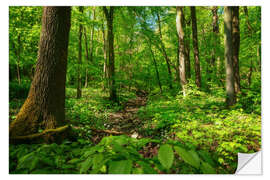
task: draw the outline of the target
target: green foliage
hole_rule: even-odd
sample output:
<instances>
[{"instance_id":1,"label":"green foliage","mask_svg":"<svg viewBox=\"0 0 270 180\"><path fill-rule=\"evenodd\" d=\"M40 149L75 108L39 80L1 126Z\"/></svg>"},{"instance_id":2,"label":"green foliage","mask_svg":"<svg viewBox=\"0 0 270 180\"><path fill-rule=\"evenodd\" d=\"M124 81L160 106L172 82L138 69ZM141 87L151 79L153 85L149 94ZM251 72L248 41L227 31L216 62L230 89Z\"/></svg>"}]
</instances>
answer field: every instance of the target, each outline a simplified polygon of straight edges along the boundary
<instances>
[{"instance_id":1,"label":"green foliage","mask_svg":"<svg viewBox=\"0 0 270 180\"><path fill-rule=\"evenodd\" d=\"M22 81L21 84L18 84L18 82L10 82L9 85L9 99L22 98L26 98L28 94L30 87L30 82L28 81Z\"/></svg>"},{"instance_id":2,"label":"green foliage","mask_svg":"<svg viewBox=\"0 0 270 180\"><path fill-rule=\"evenodd\" d=\"M158 158L163 167L167 169L170 169L172 165L174 158L174 156L173 151L171 146L167 144L161 146L158 152Z\"/></svg>"}]
</instances>

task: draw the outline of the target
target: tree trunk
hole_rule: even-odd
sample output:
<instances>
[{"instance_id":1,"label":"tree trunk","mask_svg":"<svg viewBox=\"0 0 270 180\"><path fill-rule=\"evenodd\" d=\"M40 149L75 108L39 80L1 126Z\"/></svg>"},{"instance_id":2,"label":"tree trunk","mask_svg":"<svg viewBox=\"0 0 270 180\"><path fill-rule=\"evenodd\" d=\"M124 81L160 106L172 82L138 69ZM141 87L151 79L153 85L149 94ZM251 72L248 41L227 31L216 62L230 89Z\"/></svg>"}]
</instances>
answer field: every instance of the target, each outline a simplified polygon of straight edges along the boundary
<instances>
[{"instance_id":1,"label":"tree trunk","mask_svg":"<svg viewBox=\"0 0 270 180\"><path fill-rule=\"evenodd\" d=\"M82 84L81 77L81 71L82 55L82 42L81 44L82 36L82 28L83 30L81 19L79 22L79 30L78 34L79 38L78 45L78 60L77 77L77 99L81 98L82 94L81 88ZM83 6L80 6L79 9L80 14L84 13L83 12Z\"/></svg>"},{"instance_id":2,"label":"tree trunk","mask_svg":"<svg viewBox=\"0 0 270 180\"><path fill-rule=\"evenodd\" d=\"M103 76L104 80L103 87L103 89L104 91L107 86L108 88L108 70L107 63L108 65L107 60L107 44L105 32L104 26L102 23L102 27L103 41L103 49L104 59L103 74L104 72Z\"/></svg>"},{"instance_id":3,"label":"tree trunk","mask_svg":"<svg viewBox=\"0 0 270 180\"><path fill-rule=\"evenodd\" d=\"M180 83L182 87L184 96L185 94L185 86L187 83L186 77L185 74L186 74L185 69L185 53L184 38L183 21L183 7L176 7L177 14L176 17L176 25L178 36L178 46L179 52L178 50L179 68L178 66L179 70Z\"/></svg>"},{"instance_id":4,"label":"tree trunk","mask_svg":"<svg viewBox=\"0 0 270 180\"><path fill-rule=\"evenodd\" d=\"M94 47L94 43L93 45L94 35L95 30L94 27L95 27L93 23L91 31L91 37L90 52L90 56L89 61L92 62L93 62L93 55L94 49L93 49ZM89 86L88 85L88 68L86 68L85 87ZM93 20L94 22L96 17L95 12L95 7L93 10Z\"/></svg>"},{"instance_id":5,"label":"tree trunk","mask_svg":"<svg viewBox=\"0 0 270 180\"><path fill-rule=\"evenodd\" d=\"M108 32L107 35L108 45L109 63L109 73L108 71L109 79L110 96L110 100L117 102L116 88L115 79L115 75L114 56L114 42L113 25L113 21L114 7L112 6L113 7L109 7L109 12L108 9L105 7L103 7L103 10L106 17L107 23L107 28Z\"/></svg>"},{"instance_id":6,"label":"tree trunk","mask_svg":"<svg viewBox=\"0 0 270 180\"><path fill-rule=\"evenodd\" d=\"M169 79L169 88L172 89L172 76L170 64L170 60L167 54L163 41L161 27L160 16L158 12L157 15L158 25L160 38L162 51L164 57L166 61L168 71Z\"/></svg>"},{"instance_id":7,"label":"tree trunk","mask_svg":"<svg viewBox=\"0 0 270 180\"><path fill-rule=\"evenodd\" d=\"M160 93L162 93L162 86L160 80L159 72L157 66L156 60L154 54L152 50L151 44L149 44L150 49L152 57L154 62L156 74L159 86L160 90Z\"/></svg>"},{"instance_id":8,"label":"tree trunk","mask_svg":"<svg viewBox=\"0 0 270 180\"><path fill-rule=\"evenodd\" d=\"M218 50L220 45L219 32L218 16L217 11L218 11L218 7L217 6L213 6L212 9L212 17L213 35L213 43L212 52L211 64L214 74L212 76L213 78L211 79L214 79L214 77L217 77L217 73L221 74L221 71L218 65L220 65L221 64L219 54L218 56L217 50ZM217 64L216 62L217 60Z\"/></svg>"},{"instance_id":9,"label":"tree trunk","mask_svg":"<svg viewBox=\"0 0 270 180\"><path fill-rule=\"evenodd\" d=\"M224 38L225 54L226 74L226 92L227 96L226 98L226 102L228 106L231 106L236 103L235 93L234 82L234 74L233 59L233 55L232 32L232 7L230 7L226 6L225 8L224 6Z\"/></svg>"},{"instance_id":10,"label":"tree trunk","mask_svg":"<svg viewBox=\"0 0 270 180\"><path fill-rule=\"evenodd\" d=\"M89 59L88 49L88 45L87 40L88 42L86 28L84 28L84 32L85 46L86 64L88 65ZM85 84L84 87L86 88L88 84L88 66L86 68L85 80Z\"/></svg>"},{"instance_id":11,"label":"tree trunk","mask_svg":"<svg viewBox=\"0 0 270 180\"><path fill-rule=\"evenodd\" d=\"M186 36L184 37L185 49L185 66L186 74L186 78L189 79L191 78L191 74L190 59L190 31L188 31L188 27L187 27L190 23L189 24L190 20L188 22L186 19L183 13L183 28L187 31L185 32Z\"/></svg>"},{"instance_id":12,"label":"tree trunk","mask_svg":"<svg viewBox=\"0 0 270 180\"><path fill-rule=\"evenodd\" d=\"M240 92L240 81L239 64L239 56L240 38L239 21L239 8L238 6L234 6L233 8L232 6L232 37L233 53L233 57L234 75L234 80L235 92L238 93Z\"/></svg>"},{"instance_id":13,"label":"tree trunk","mask_svg":"<svg viewBox=\"0 0 270 180\"><path fill-rule=\"evenodd\" d=\"M194 54L194 59L195 75L196 79L195 80L197 87L200 88L201 86L201 80L200 69L199 52L198 46L197 31L197 27L196 14L196 10L194 6L190 7L191 11L192 27L193 42Z\"/></svg>"},{"instance_id":14,"label":"tree trunk","mask_svg":"<svg viewBox=\"0 0 270 180\"><path fill-rule=\"evenodd\" d=\"M65 118L65 90L66 76L68 44L70 25L70 19L71 7L54 7L50 6L43 9L42 24L37 63L34 78L27 98L14 121L10 124L9 135L11 143L21 141L33 142L36 137L39 141L44 140L47 142L54 142L63 138L62 133L60 137L58 132L63 132L67 126L60 129L56 127L62 126L66 123ZM43 130L47 133L38 133L39 130Z\"/></svg>"}]
</instances>

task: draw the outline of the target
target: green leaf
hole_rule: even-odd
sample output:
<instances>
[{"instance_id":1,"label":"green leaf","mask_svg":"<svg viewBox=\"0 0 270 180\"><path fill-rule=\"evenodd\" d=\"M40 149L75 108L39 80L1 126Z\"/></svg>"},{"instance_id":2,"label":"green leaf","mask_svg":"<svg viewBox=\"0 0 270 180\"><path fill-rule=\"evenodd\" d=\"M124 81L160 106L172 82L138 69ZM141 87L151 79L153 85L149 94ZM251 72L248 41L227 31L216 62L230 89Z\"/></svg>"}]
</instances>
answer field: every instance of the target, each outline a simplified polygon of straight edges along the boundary
<instances>
[{"instance_id":1,"label":"green leaf","mask_svg":"<svg viewBox=\"0 0 270 180\"><path fill-rule=\"evenodd\" d=\"M103 154L96 154L95 156L94 154L93 161L93 169L100 169L104 163L102 162L104 162L103 159Z\"/></svg>"},{"instance_id":2,"label":"green leaf","mask_svg":"<svg viewBox=\"0 0 270 180\"><path fill-rule=\"evenodd\" d=\"M181 147L177 146L174 147L175 150L182 159L187 163L196 168L199 168L200 164L200 160L196 152L194 151L187 151Z\"/></svg>"},{"instance_id":3,"label":"green leaf","mask_svg":"<svg viewBox=\"0 0 270 180\"><path fill-rule=\"evenodd\" d=\"M138 163L143 169L143 173L146 174L157 174L157 172L148 164L142 161L138 161L135 163Z\"/></svg>"},{"instance_id":4,"label":"green leaf","mask_svg":"<svg viewBox=\"0 0 270 180\"><path fill-rule=\"evenodd\" d=\"M69 160L67 163L71 164L75 164L81 161L80 159L76 158Z\"/></svg>"},{"instance_id":5,"label":"green leaf","mask_svg":"<svg viewBox=\"0 0 270 180\"><path fill-rule=\"evenodd\" d=\"M119 161L111 161L109 164L109 174L130 174L132 166L132 161L130 160L123 160Z\"/></svg>"},{"instance_id":6,"label":"green leaf","mask_svg":"<svg viewBox=\"0 0 270 180\"><path fill-rule=\"evenodd\" d=\"M168 169L172 166L174 158L174 154L171 146L167 144L161 146L158 152L158 159L164 168Z\"/></svg>"},{"instance_id":7,"label":"green leaf","mask_svg":"<svg viewBox=\"0 0 270 180\"><path fill-rule=\"evenodd\" d=\"M30 153L24 156L18 160L18 165L17 169L27 169L31 170L36 169L34 168L38 165L39 159L35 152L31 152L33 153Z\"/></svg>"},{"instance_id":8,"label":"green leaf","mask_svg":"<svg viewBox=\"0 0 270 180\"><path fill-rule=\"evenodd\" d=\"M80 173L86 173L88 169L92 166L92 157L88 157L83 163L81 163Z\"/></svg>"},{"instance_id":9,"label":"green leaf","mask_svg":"<svg viewBox=\"0 0 270 180\"><path fill-rule=\"evenodd\" d=\"M214 168L212 166L205 162L202 162L202 166L200 167L203 173L206 174L216 174L216 172Z\"/></svg>"},{"instance_id":10,"label":"green leaf","mask_svg":"<svg viewBox=\"0 0 270 180\"><path fill-rule=\"evenodd\" d=\"M143 174L143 169L141 168L135 168L132 170L132 174Z\"/></svg>"}]
</instances>

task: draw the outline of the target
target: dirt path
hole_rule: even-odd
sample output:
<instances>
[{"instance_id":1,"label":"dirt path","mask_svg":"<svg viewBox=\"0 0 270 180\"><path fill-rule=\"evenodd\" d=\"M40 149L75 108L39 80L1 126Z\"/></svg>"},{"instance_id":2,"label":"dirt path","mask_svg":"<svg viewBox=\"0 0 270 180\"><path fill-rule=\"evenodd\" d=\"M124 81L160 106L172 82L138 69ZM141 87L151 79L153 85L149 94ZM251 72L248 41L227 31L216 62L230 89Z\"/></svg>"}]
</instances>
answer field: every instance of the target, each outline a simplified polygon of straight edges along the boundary
<instances>
[{"instance_id":1,"label":"dirt path","mask_svg":"<svg viewBox=\"0 0 270 180\"><path fill-rule=\"evenodd\" d=\"M141 127L142 123L140 119L138 118L137 113L140 108L141 107L146 105L147 99L147 94L143 92L139 91L136 98L135 99L131 99L127 102L125 103L124 108L124 109L118 112L112 113L110 113L109 117L109 121L107 125L108 128L115 131L123 132L126 134L137 136L138 129Z\"/></svg>"}]
</instances>

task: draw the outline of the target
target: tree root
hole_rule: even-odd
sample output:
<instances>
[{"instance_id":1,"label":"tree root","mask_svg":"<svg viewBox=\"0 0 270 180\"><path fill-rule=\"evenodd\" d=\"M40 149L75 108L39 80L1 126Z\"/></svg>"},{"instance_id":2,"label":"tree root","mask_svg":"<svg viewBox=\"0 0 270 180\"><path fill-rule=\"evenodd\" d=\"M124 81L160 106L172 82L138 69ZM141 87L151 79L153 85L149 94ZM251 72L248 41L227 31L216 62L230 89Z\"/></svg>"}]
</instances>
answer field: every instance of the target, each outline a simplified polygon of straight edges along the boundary
<instances>
[{"instance_id":1,"label":"tree root","mask_svg":"<svg viewBox=\"0 0 270 180\"><path fill-rule=\"evenodd\" d=\"M64 125L66 126L59 127L55 129L47 129L40 133L30 134L32 135L18 136L11 136L9 139L10 143L15 143L13 144L22 143L41 143L45 141L45 142L49 143L54 141L55 140L61 141L66 135L70 129L70 126L68 125Z\"/></svg>"},{"instance_id":2,"label":"tree root","mask_svg":"<svg viewBox=\"0 0 270 180\"><path fill-rule=\"evenodd\" d=\"M91 130L92 130L99 133L106 133L116 135L120 135L125 134L128 135L126 133L122 132L115 131L109 130L104 130L91 128Z\"/></svg>"}]
</instances>

